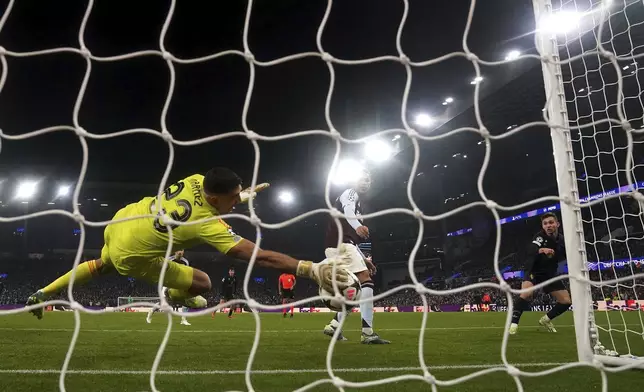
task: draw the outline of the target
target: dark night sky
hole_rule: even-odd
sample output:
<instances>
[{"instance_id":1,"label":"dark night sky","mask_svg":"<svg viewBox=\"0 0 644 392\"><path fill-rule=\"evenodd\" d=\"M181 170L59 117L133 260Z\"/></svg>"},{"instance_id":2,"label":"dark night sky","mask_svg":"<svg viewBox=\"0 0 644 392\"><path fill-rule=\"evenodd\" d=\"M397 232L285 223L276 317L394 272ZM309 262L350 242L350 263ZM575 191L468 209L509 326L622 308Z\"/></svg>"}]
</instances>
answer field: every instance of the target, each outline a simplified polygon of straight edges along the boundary
<instances>
[{"instance_id":1,"label":"dark night sky","mask_svg":"<svg viewBox=\"0 0 644 392\"><path fill-rule=\"evenodd\" d=\"M79 117L81 126L98 135L138 127L160 130L160 116L169 85L168 67L160 56L146 56L114 62L92 61L91 75ZM177 140L189 140L241 129L242 110L249 78L249 67L243 57L230 55L196 64L175 64L176 84L167 120L168 129ZM72 109L86 68L81 55L66 53L22 58L8 57L8 79L0 95L0 127L8 134L20 134L53 125L72 124ZM256 78L248 118L249 128L262 135L282 135L309 129L328 129L323 110L330 78L324 61L311 57L268 67L255 66ZM393 61L364 65L335 65L336 81L331 108L331 120L344 137L355 138L388 128L402 128L400 112L406 74L403 66ZM403 10L403 1L335 1L322 40L324 49L338 58L354 60L396 54L395 37ZM171 2L100 0L95 2L85 33L86 45L95 56L113 56L146 49L159 50L159 33ZM167 50L183 60L231 49L241 50L246 1L188 2L178 2L165 42ZM305 51L317 51L315 38L327 1L255 0L250 23L249 47L257 60L266 61ZM311 196L290 215L323 205L323 188L335 148L331 138L319 136L261 143L260 181L270 181L276 190L286 185ZM483 157L478 137L469 133L434 142L423 142L419 171L424 173L416 186L430 213L437 213L446 208L442 199L468 191L476 197L476 179ZM47 2L24 0L17 2L0 34L0 46L20 52L66 46L78 47L78 33L86 1ZM465 112L440 130L463 126L478 126L471 115L473 65L461 57L414 70L407 115L411 124L415 113L423 110L447 119ZM89 140L89 166L87 181L158 184L168 158L167 146L158 138L146 134L103 140ZM402 37L403 52L415 62L462 50L462 38L470 0L440 2L413 0ZM534 24L531 0L479 1L468 41L469 48L485 60L500 60L510 48L532 53ZM75 178L80 167L81 151L77 137L72 132L58 132L21 141L1 140L0 165L5 176L43 166L60 178ZM246 138L236 137L191 147L177 147L171 180L221 164L240 172L248 184L255 154ZM494 193L498 181L531 176L526 164L507 165L508 160L524 159L527 153L546 154L550 144L547 132L527 132L494 145L489 178L492 197L505 197L508 204L520 201L525 189ZM513 124L540 119L543 92L538 75L530 89L515 87L486 99L482 118L496 134ZM407 206L404 188L413 155L404 150L387 166L374 168L375 196L385 194L379 206ZM516 63L481 69L486 78L481 88L483 94L503 87L502 75L516 72ZM470 153L470 160L436 178L431 166L444 163L456 152ZM534 105L524 105L516 99L498 98L509 91L534 100ZM447 95L456 99L453 109L440 104ZM347 156L358 147L344 145Z\"/></svg>"}]
</instances>

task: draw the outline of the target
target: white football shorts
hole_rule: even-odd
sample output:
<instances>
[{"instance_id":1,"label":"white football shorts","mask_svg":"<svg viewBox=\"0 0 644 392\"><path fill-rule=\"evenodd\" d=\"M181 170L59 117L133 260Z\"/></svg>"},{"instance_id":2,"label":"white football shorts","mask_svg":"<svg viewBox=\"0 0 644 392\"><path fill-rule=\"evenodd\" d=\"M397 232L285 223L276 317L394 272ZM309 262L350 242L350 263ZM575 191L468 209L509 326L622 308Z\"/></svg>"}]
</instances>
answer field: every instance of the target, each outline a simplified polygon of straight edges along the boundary
<instances>
[{"instance_id":1,"label":"white football shorts","mask_svg":"<svg viewBox=\"0 0 644 392\"><path fill-rule=\"evenodd\" d=\"M364 256L359 248L352 244L342 243L343 251L347 252L351 260L350 264L347 269L354 274L364 271L368 269L366 265ZM326 248L325 253L326 258L333 258L338 256L338 248Z\"/></svg>"}]
</instances>

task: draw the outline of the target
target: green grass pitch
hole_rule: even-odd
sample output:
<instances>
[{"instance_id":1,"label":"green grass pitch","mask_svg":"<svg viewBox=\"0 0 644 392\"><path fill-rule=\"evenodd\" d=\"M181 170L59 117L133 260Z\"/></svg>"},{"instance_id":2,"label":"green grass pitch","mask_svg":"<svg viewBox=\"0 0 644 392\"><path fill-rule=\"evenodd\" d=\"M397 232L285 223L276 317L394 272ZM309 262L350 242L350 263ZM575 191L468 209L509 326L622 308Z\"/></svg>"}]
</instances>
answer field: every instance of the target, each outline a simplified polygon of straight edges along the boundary
<instances>
[{"instance_id":1,"label":"green grass pitch","mask_svg":"<svg viewBox=\"0 0 644 392\"><path fill-rule=\"evenodd\" d=\"M149 372L167 324L167 315L156 313L150 326L145 321L145 313L115 313L81 316L81 330L65 382L68 391L150 391ZM244 376L255 329L254 317L249 314L238 315L230 321L223 313L214 317L191 317L192 327L180 326L177 317L156 378L157 388L162 391L233 390L248 390ZM293 319L283 319L280 314L262 314L260 343L252 368L256 372L251 375L252 387L258 391L290 391L327 377L325 361L329 339L320 331L332 315L327 314L296 314ZM0 391L50 391L58 389L59 374L72 334L75 316L70 312L48 312L42 321L25 314L0 317ZM451 380L501 364L501 342L506 313L430 313L424 341L424 355L433 375L440 380ZM331 361L337 375L348 381L370 381L407 374L421 375L418 347L421 313L379 313L375 315L376 331L393 344L382 346L359 344L359 317L354 313L347 322L345 335L351 340L337 344ZM540 312L526 312L523 317L518 335L509 338L507 359L523 371L541 372L561 364L576 361L575 341L570 311L555 321L559 332L552 335L536 325ZM525 391L601 391L601 372L589 367L579 367L544 376L520 378ZM517 391L516 383L506 372L498 371L449 386L438 387L438 391ZM644 387L644 371L631 370L617 374L607 373L609 391L639 391ZM372 391L431 391L431 386L419 379L361 389ZM614 327L623 328L622 315L631 330L642 331L637 313L609 313ZM628 333L633 354L644 354L644 342L641 335ZM312 391L337 391L331 383L315 386ZM626 341L622 333L614 333L617 344L624 349ZM606 315L599 313L597 318L600 325L606 325ZM605 333L602 340L610 342ZM358 390L347 386L346 391Z\"/></svg>"}]
</instances>

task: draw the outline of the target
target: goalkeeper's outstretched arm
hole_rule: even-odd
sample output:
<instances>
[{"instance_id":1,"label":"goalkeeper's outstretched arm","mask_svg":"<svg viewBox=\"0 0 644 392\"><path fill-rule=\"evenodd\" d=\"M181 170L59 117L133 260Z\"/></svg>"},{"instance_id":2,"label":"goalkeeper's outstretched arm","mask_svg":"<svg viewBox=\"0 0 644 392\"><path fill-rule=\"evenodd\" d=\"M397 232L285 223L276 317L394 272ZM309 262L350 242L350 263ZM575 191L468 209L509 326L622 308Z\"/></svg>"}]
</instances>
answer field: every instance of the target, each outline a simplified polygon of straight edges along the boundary
<instances>
[{"instance_id":1,"label":"goalkeeper's outstretched arm","mask_svg":"<svg viewBox=\"0 0 644 392\"><path fill-rule=\"evenodd\" d=\"M332 282L332 264L328 261L320 263L314 263L310 261L301 260L297 260L285 254L268 250L258 249L256 258L256 262L261 266L285 271L296 274L298 276L309 278L315 281L321 286L330 291L333 291ZM256 245L252 242L242 238L238 243L227 252L227 255L246 261L250 261L253 252ZM345 260L341 258L333 261L337 264L336 273L336 279L340 288L348 281L348 275L345 268Z\"/></svg>"}]
</instances>

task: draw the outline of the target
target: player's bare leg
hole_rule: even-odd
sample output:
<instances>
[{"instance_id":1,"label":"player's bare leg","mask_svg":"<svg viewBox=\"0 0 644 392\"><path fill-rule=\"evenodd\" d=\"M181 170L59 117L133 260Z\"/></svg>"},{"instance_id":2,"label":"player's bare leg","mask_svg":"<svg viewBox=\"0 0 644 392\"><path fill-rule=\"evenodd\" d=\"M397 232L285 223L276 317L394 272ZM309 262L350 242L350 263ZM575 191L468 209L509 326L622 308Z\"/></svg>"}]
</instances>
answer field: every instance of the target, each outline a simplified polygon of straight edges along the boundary
<instances>
[{"instance_id":1,"label":"player's bare leg","mask_svg":"<svg viewBox=\"0 0 644 392\"><path fill-rule=\"evenodd\" d=\"M74 285L80 285L88 282L95 277L109 273L114 270L111 264L104 263L101 259L97 259L80 263L76 269ZM28 306L38 304L44 302L50 297L58 293L67 287L71 280L73 269L61 276L45 287L39 290L28 298L26 305ZM43 316L43 308L39 308L29 311L40 320Z\"/></svg>"},{"instance_id":2,"label":"player's bare leg","mask_svg":"<svg viewBox=\"0 0 644 392\"><path fill-rule=\"evenodd\" d=\"M528 292L524 293L521 293L515 302L513 311L512 315L512 319L509 331L509 334L513 335L517 333L518 329L518 325L522 314L525 310L529 310L531 305L532 297L532 292ZM527 281L523 281L521 287L523 289L529 288L534 286L533 282Z\"/></svg>"},{"instance_id":3,"label":"player's bare leg","mask_svg":"<svg viewBox=\"0 0 644 392\"><path fill-rule=\"evenodd\" d=\"M559 290L549 293L557 300L557 304L545 315L539 320L539 324L547 328L549 332L557 332L552 322L553 319L560 315L564 313L570 308L571 304L571 300L569 292L566 290Z\"/></svg>"}]
</instances>

